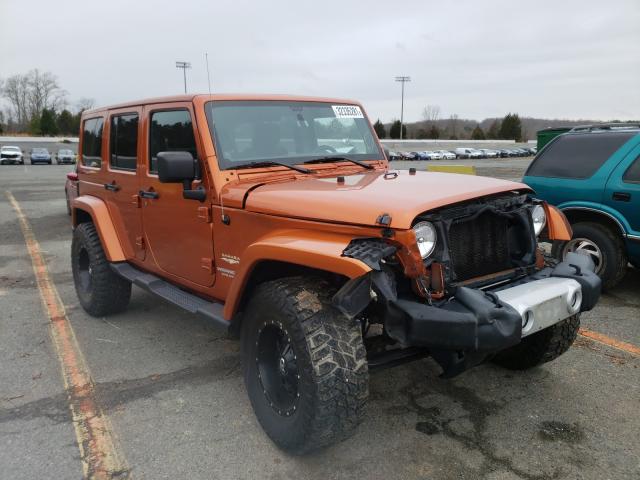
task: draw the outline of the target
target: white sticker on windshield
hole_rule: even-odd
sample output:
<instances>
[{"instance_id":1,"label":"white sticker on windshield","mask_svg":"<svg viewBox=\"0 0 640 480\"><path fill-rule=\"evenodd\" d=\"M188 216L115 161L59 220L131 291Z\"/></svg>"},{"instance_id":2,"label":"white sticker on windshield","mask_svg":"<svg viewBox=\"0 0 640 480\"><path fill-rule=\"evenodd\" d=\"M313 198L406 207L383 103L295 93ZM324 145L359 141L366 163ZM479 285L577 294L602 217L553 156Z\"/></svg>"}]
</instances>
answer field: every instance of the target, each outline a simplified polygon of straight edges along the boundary
<instances>
[{"instance_id":1,"label":"white sticker on windshield","mask_svg":"<svg viewBox=\"0 0 640 480\"><path fill-rule=\"evenodd\" d=\"M333 105L332 108L337 118L365 118L359 106L347 105Z\"/></svg>"}]
</instances>

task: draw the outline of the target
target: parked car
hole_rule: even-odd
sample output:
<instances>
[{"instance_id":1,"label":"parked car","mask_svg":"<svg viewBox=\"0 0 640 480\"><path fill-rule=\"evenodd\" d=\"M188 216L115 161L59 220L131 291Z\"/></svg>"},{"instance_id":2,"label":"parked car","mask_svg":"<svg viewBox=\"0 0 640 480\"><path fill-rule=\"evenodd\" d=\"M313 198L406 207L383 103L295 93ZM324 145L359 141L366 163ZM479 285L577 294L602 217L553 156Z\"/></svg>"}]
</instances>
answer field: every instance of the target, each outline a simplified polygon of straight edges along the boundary
<instances>
[{"instance_id":1,"label":"parked car","mask_svg":"<svg viewBox=\"0 0 640 480\"><path fill-rule=\"evenodd\" d=\"M402 158L401 154L398 153L394 151L386 151L388 160L390 161L394 161L401 160Z\"/></svg>"},{"instance_id":2,"label":"parked car","mask_svg":"<svg viewBox=\"0 0 640 480\"><path fill-rule=\"evenodd\" d=\"M33 166L37 163L43 163L51 165L52 163L52 159L50 154L46 148L33 148L30 153L30 161Z\"/></svg>"},{"instance_id":3,"label":"parked car","mask_svg":"<svg viewBox=\"0 0 640 480\"><path fill-rule=\"evenodd\" d=\"M500 158L509 158L511 155L510 151L507 149L501 149L500 151L499 149L499 154Z\"/></svg>"},{"instance_id":4,"label":"parked car","mask_svg":"<svg viewBox=\"0 0 640 480\"><path fill-rule=\"evenodd\" d=\"M434 151L426 151L422 152L419 152L422 154L421 159L428 160L438 160L442 159L442 155L438 152Z\"/></svg>"},{"instance_id":5,"label":"parked car","mask_svg":"<svg viewBox=\"0 0 640 480\"><path fill-rule=\"evenodd\" d=\"M600 130L595 126L587 130L574 130L557 136L546 145L533 161L526 172L523 181L536 190L537 196L555 205L563 211L571 224L574 237L568 241L556 241L553 245L553 254L560 261L573 251L588 255L595 263L597 272L602 278L604 287L610 289L617 285L626 273L627 261L640 268L640 130L637 126L615 130Z\"/></svg>"},{"instance_id":6,"label":"parked car","mask_svg":"<svg viewBox=\"0 0 640 480\"><path fill-rule=\"evenodd\" d=\"M484 158L495 158L498 156L498 152L494 151L496 150L486 149L480 149L484 156Z\"/></svg>"},{"instance_id":7,"label":"parked car","mask_svg":"<svg viewBox=\"0 0 640 480\"><path fill-rule=\"evenodd\" d=\"M448 160L455 159L456 157L455 153L449 152L451 151L441 150L435 151L440 154L442 160L443 159Z\"/></svg>"},{"instance_id":8,"label":"parked car","mask_svg":"<svg viewBox=\"0 0 640 480\"><path fill-rule=\"evenodd\" d=\"M467 148L456 148L455 150L456 158L466 159L467 158L471 158L471 149Z\"/></svg>"},{"instance_id":9,"label":"parked car","mask_svg":"<svg viewBox=\"0 0 640 480\"><path fill-rule=\"evenodd\" d=\"M68 149L59 149L56 155L56 164L74 164L76 160L75 154L72 150Z\"/></svg>"},{"instance_id":10,"label":"parked car","mask_svg":"<svg viewBox=\"0 0 640 480\"><path fill-rule=\"evenodd\" d=\"M16 146L2 146L0 149L0 165L9 164L24 164L24 159L22 150Z\"/></svg>"},{"instance_id":11,"label":"parked car","mask_svg":"<svg viewBox=\"0 0 640 480\"><path fill-rule=\"evenodd\" d=\"M278 96L276 107L272 96L205 94L134 102L82 112L78 173L80 194L72 203L71 269L80 305L92 316L101 317L127 309L133 284L240 337L243 380L258 421L277 446L300 455L350 437L364 417L369 388L369 370L431 355L449 378L489 359L509 369L526 369L554 359L568 350L577 335L581 312L590 310L599 299L600 281L588 256L573 254L554 268L543 268L536 240L546 222L551 239L570 240L570 231L561 212L532 198L527 185L492 178L411 170L390 171L380 143L361 106L349 100ZM328 153L332 133L338 141L344 130L350 132L352 147L348 152ZM331 130L314 128L314 124L340 126Z\"/></svg>"},{"instance_id":12,"label":"parked car","mask_svg":"<svg viewBox=\"0 0 640 480\"><path fill-rule=\"evenodd\" d=\"M66 206L68 215L71 215L72 211L71 206L74 199L78 197L79 193L79 182L78 180L77 167L76 170L72 172L66 173L65 192Z\"/></svg>"},{"instance_id":13,"label":"parked car","mask_svg":"<svg viewBox=\"0 0 640 480\"><path fill-rule=\"evenodd\" d=\"M418 152L402 152L403 159L408 160L417 160L419 159L419 155Z\"/></svg>"},{"instance_id":14,"label":"parked car","mask_svg":"<svg viewBox=\"0 0 640 480\"><path fill-rule=\"evenodd\" d=\"M473 159L479 159L486 158L484 154L481 150L471 148L469 149L468 149L470 153L470 158Z\"/></svg>"}]
</instances>

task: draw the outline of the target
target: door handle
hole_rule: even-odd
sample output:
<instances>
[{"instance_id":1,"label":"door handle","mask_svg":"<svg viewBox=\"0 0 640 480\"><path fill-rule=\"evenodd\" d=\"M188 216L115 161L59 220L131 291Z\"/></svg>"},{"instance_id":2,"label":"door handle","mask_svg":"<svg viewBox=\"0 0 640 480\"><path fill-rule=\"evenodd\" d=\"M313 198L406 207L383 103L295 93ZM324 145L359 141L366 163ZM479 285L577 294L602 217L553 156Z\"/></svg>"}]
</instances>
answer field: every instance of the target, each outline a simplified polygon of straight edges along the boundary
<instances>
[{"instance_id":1,"label":"door handle","mask_svg":"<svg viewBox=\"0 0 640 480\"><path fill-rule=\"evenodd\" d=\"M140 198L155 199L159 198L159 194L157 192L153 191L146 191L140 190L139 193Z\"/></svg>"},{"instance_id":2,"label":"door handle","mask_svg":"<svg viewBox=\"0 0 640 480\"><path fill-rule=\"evenodd\" d=\"M120 188L115 182L112 183L107 183L103 184L103 185L106 190L117 192Z\"/></svg>"},{"instance_id":3,"label":"door handle","mask_svg":"<svg viewBox=\"0 0 640 480\"><path fill-rule=\"evenodd\" d=\"M618 201L629 202L631 199L631 194L626 192L613 192L612 197L612 199Z\"/></svg>"}]
</instances>

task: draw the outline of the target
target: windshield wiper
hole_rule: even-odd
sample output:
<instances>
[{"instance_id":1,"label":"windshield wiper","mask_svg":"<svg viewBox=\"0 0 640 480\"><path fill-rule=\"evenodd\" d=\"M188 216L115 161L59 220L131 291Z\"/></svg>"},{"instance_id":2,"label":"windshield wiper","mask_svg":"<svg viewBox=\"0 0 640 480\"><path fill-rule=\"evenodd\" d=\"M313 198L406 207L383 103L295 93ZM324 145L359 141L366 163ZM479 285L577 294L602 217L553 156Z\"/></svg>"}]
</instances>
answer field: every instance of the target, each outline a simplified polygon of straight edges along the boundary
<instances>
[{"instance_id":1,"label":"windshield wiper","mask_svg":"<svg viewBox=\"0 0 640 480\"><path fill-rule=\"evenodd\" d=\"M303 162L304 164L321 163L326 163L340 161L347 161L363 167L367 169L374 169L374 166L357 160L345 157L339 156L326 156L320 157Z\"/></svg>"},{"instance_id":2,"label":"windshield wiper","mask_svg":"<svg viewBox=\"0 0 640 480\"><path fill-rule=\"evenodd\" d=\"M314 173L313 171L306 168L288 164L283 162L273 161L257 161L255 162L244 163L233 167L237 169L250 168L266 167L275 166L282 166L297 171L301 173L310 174Z\"/></svg>"}]
</instances>

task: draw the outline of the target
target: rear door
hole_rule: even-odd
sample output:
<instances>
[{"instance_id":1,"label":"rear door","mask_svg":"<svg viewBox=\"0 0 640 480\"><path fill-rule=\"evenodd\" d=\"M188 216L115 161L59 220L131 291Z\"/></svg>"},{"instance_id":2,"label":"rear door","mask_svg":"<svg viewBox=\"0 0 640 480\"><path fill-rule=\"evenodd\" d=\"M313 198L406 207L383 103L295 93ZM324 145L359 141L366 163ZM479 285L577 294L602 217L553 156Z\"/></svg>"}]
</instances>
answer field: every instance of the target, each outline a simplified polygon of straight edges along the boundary
<instances>
[{"instance_id":1,"label":"rear door","mask_svg":"<svg viewBox=\"0 0 640 480\"><path fill-rule=\"evenodd\" d=\"M640 142L618 165L611 174L606 186L604 198L604 202L609 206L621 213L626 219L632 230L631 235L640 235Z\"/></svg>"},{"instance_id":2,"label":"rear door","mask_svg":"<svg viewBox=\"0 0 640 480\"><path fill-rule=\"evenodd\" d=\"M182 102L145 107L145 165L140 184L144 230L149 252L152 258L147 258L148 262L156 262L153 266L167 273L202 286L209 286L214 283L213 242L210 205L212 200L208 198L203 202L183 198L183 185L172 183L160 183L157 174L157 153L165 151L186 151L199 161L202 174L201 184L208 192L208 182L196 128L195 119L191 103Z\"/></svg>"},{"instance_id":3,"label":"rear door","mask_svg":"<svg viewBox=\"0 0 640 480\"><path fill-rule=\"evenodd\" d=\"M142 218L138 194L139 189L138 166L138 161L141 156L141 148L139 144L141 107L135 107L111 111L107 120L108 150L106 158L107 164L104 187L106 191L103 197L107 203L111 217L114 223L127 257L142 260L146 257L142 233Z\"/></svg>"}]
</instances>

